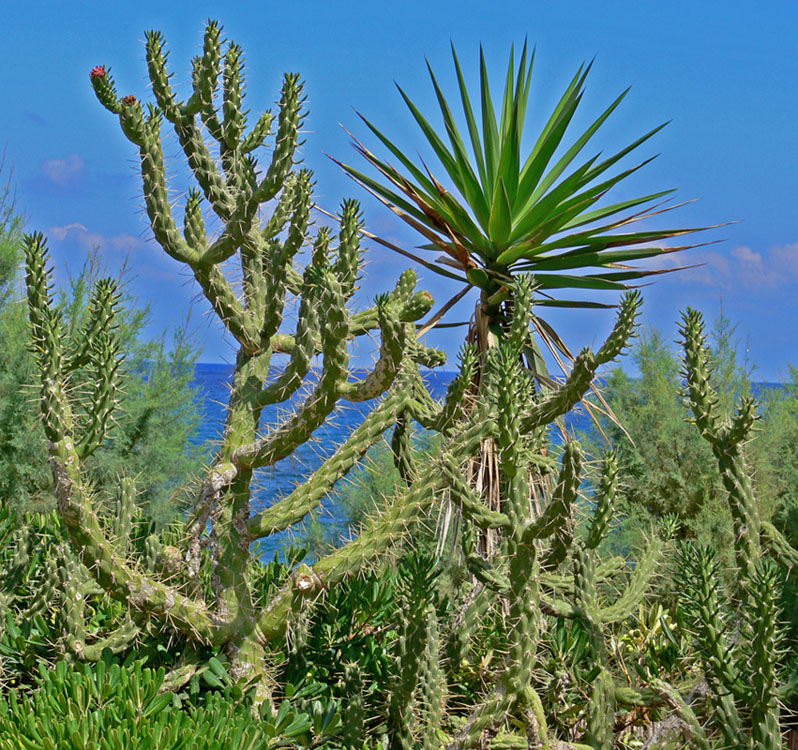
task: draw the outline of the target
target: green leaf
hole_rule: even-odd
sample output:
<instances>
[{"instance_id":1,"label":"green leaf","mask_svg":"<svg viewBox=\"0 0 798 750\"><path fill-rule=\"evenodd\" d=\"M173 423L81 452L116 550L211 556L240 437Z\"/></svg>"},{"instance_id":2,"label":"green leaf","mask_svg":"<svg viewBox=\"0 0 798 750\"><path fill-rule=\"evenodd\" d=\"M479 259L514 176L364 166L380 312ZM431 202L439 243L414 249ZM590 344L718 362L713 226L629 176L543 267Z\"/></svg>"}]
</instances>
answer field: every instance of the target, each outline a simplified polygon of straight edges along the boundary
<instances>
[{"instance_id":1,"label":"green leaf","mask_svg":"<svg viewBox=\"0 0 798 750\"><path fill-rule=\"evenodd\" d=\"M577 140L549 171L540 183L537 190L542 194L549 189L573 160L577 156L599 128L619 105L625 97L630 89L628 87L597 119Z\"/></svg>"},{"instance_id":2,"label":"green leaf","mask_svg":"<svg viewBox=\"0 0 798 750\"><path fill-rule=\"evenodd\" d=\"M502 102L502 110L499 130L502 142L507 140L509 134L511 113L515 103L514 98L514 46L511 46L509 61L505 77L505 84Z\"/></svg>"},{"instance_id":3,"label":"green leaf","mask_svg":"<svg viewBox=\"0 0 798 750\"><path fill-rule=\"evenodd\" d=\"M561 288L584 289L603 290L624 291L627 287L623 284L616 281L590 276L583 276L559 274L542 274L536 277L541 289L557 289Z\"/></svg>"},{"instance_id":4,"label":"green leaf","mask_svg":"<svg viewBox=\"0 0 798 750\"><path fill-rule=\"evenodd\" d=\"M483 190L483 194L487 190L488 182L485 167L485 162L478 128L460 64L456 54L455 48L453 43L451 43L451 49L457 76L462 105L476 162Z\"/></svg>"},{"instance_id":5,"label":"green leaf","mask_svg":"<svg viewBox=\"0 0 798 750\"><path fill-rule=\"evenodd\" d=\"M465 195L468 188L464 186L462 177L457 162L433 128L400 86L397 83L397 88L405 102L447 173L459 190Z\"/></svg>"},{"instance_id":6,"label":"green leaf","mask_svg":"<svg viewBox=\"0 0 798 750\"><path fill-rule=\"evenodd\" d=\"M689 233L703 231L708 228L697 228L693 229L669 229L632 233L604 234L595 234L588 232L570 236L542 245L539 249L541 253L548 252L555 249L577 245L576 249L563 253L561 257L566 257L583 252L585 247L597 252L609 248L636 245L668 239Z\"/></svg>"},{"instance_id":7,"label":"green leaf","mask_svg":"<svg viewBox=\"0 0 798 750\"><path fill-rule=\"evenodd\" d=\"M484 270L477 268L471 268L473 269L468 269L467 274L468 281L473 285L484 290L488 290L491 286L491 282L489 277Z\"/></svg>"},{"instance_id":8,"label":"green leaf","mask_svg":"<svg viewBox=\"0 0 798 750\"><path fill-rule=\"evenodd\" d=\"M525 37L521 60L519 64L517 75L515 97L518 111L517 120L518 140L520 142L523 129L528 99L529 90L533 65L534 65L535 51L533 51L528 68L526 63L528 48L528 41Z\"/></svg>"},{"instance_id":9,"label":"green leaf","mask_svg":"<svg viewBox=\"0 0 798 750\"><path fill-rule=\"evenodd\" d=\"M219 679L214 673L209 670L205 670L202 672L202 676L205 682L211 687L217 688L222 686L222 683Z\"/></svg>"},{"instance_id":10,"label":"green leaf","mask_svg":"<svg viewBox=\"0 0 798 750\"><path fill-rule=\"evenodd\" d=\"M426 221L427 217L416 204L409 201L379 182L350 166L338 162L347 173L357 181L414 217L422 221ZM365 157L385 175L388 171L390 166L370 156ZM419 192L427 196L421 188L417 188ZM391 183L395 185L395 180L389 176Z\"/></svg>"},{"instance_id":11,"label":"green leaf","mask_svg":"<svg viewBox=\"0 0 798 750\"><path fill-rule=\"evenodd\" d=\"M445 125L455 157L459 171L461 185L458 186L466 200L471 207L483 228L487 226L489 214L488 205L478 180L469 161L465 145L459 133L456 123L446 100L428 61L427 62L428 70L444 120Z\"/></svg>"},{"instance_id":12,"label":"green leaf","mask_svg":"<svg viewBox=\"0 0 798 750\"><path fill-rule=\"evenodd\" d=\"M577 72L559 101L525 163L520 176L519 197L530 202L534 191L573 117L575 111L581 98L581 86L587 71L583 74L583 65Z\"/></svg>"},{"instance_id":13,"label":"green leaf","mask_svg":"<svg viewBox=\"0 0 798 750\"><path fill-rule=\"evenodd\" d=\"M227 678L227 672L225 668L221 662L217 658L213 656L209 658L207 663L212 672L219 678Z\"/></svg>"},{"instance_id":14,"label":"green leaf","mask_svg":"<svg viewBox=\"0 0 798 750\"><path fill-rule=\"evenodd\" d=\"M433 184L422 170L421 170L408 158L378 129L362 115L358 115L366 125L389 150L405 167L410 173L419 185L423 186L425 191L432 193L435 189Z\"/></svg>"},{"instance_id":15,"label":"green leaf","mask_svg":"<svg viewBox=\"0 0 798 750\"><path fill-rule=\"evenodd\" d=\"M531 217L541 217L545 214L544 205L550 215L538 226L534 227L535 244L539 246L549 237L563 230L565 225L597 202L616 184L646 164L650 159L582 192L576 192L589 181L585 172L577 172L552 191L531 211L527 220L532 221ZM510 240L514 242L521 240L530 230L520 223ZM542 252L539 247L534 250L534 255ZM561 242L567 238L561 238Z\"/></svg>"},{"instance_id":16,"label":"green leaf","mask_svg":"<svg viewBox=\"0 0 798 750\"><path fill-rule=\"evenodd\" d=\"M503 178L499 177L499 188L495 191L493 203L491 210L489 228L489 238L496 248L499 252L505 245L510 236L512 227L512 216L510 202L504 182Z\"/></svg>"},{"instance_id":17,"label":"green leaf","mask_svg":"<svg viewBox=\"0 0 798 750\"><path fill-rule=\"evenodd\" d=\"M537 299L534 305L545 307L555 307L581 309L613 309L617 308L617 304L611 304L580 300L570 300L548 299Z\"/></svg>"},{"instance_id":18,"label":"green leaf","mask_svg":"<svg viewBox=\"0 0 798 750\"><path fill-rule=\"evenodd\" d=\"M508 131L503 140L498 170L499 179L503 182L508 201L508 205L511 215L518 191L520 160L520 143L519 134L517 129L518 105L517 100L512 106L508 116L509 120L506 129L503 123L502 129Z\"/></svg>"},{"instance_id":19,"label":"green leaf","mask_svg":"<svg viewBox=\"0 0 798 750\"><path fill-rule=\"evenodd\" d=\"M519 239L534 238L527 243L511 247L499 256L498 261L505 266L526 255L530 252L530 246L533 250L539 242L546 239L545 235L538 237L538 231L541 224L549 218L556 207L565 199L573 193L597 157L592 159L584 164L555 188L543 199L526 213L516 224L512 236Z\"/></svg>"},{"instance_id":20,"label":"green leaf","mask_svg":"<svg viewBox=\"0 0 798 750\"><path fill-rule=\"evenodd\" d=\"M642 136L631 144L604 161L596 165L591 171L588 180L592 180L615 164L621 159L633 151L665 127L669 123L663 123Z\"/></svg>"},{"instance_id":21,"label":"green leaf","mask_svg":"<svg viewBox=\"0 0 798 750\"><path fill-rule=\"evenodd\" d=\"M670 189L638 198L632 199L614 204L580 215L562 227L563 230L571 229L598 221L602 219L628 209L644 204L673 193L675 189Z\"/></svg>"},{"instance_id":22,"label":"green leaf","mask_svg":"<svg viewBox=\"0 0 798 750\"><path fill-rule=\"evenodd\" d=\"M577 268L583 268L604 266L649 258L668 253L670 249L657 247L633 248L611 252L600 252L588 247L578 254L570 253L551 258L537 257L526 269L535 273L540 272L565 270ZM517 271L522 270L522 264L518 264Z\"/></svg>"},{"instance_id":23,"label":"green leaf","mask_svg":"<svg viewBox=\"0 0 798 750\"><path fill-rule=\"evenodd\" d=\"M491 97L486 63L482 46L480 46L480 84L482 115L483 143L485 151L487 182L485 186L486 192L486 198L489 203L493 203L493 194L496 184L497 167L499 158L499 136L494 107Z\"/></svg>"},{"instance_id":24,"label":"green leaf","mask_svg":"<svg viewBox=\"0 0 798 750\"><path fill-rule=\"evenodd\" d=\"M312 726L312 722L309 716L303 713L296 716L290 724L283 731L286 738L292 738L300 736L306 733Z\"/></svg>"},{"instance_id":25,"label":"green leaf","mask_svg":"<svg viewBox=\"0 0 798 750\"><path fill-rule=\"evenodd\" d=\"M155 716L163 710L170 704L172 703L173 694L169 692L164 692L153 699L147 708L141 715L145 718Z\"/></svg>"}]
</instances>

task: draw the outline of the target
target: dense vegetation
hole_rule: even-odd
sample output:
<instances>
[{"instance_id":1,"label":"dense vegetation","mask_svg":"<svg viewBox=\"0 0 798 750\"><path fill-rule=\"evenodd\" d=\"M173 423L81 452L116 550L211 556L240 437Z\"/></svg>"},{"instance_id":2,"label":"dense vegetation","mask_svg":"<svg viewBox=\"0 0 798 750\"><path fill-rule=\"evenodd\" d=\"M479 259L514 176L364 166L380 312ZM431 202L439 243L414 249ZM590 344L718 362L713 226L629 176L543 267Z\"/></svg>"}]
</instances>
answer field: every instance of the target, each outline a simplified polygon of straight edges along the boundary
<instances>
[{"instance_id":1,"label":"dense vegetation","mask_svg":"<svg viewBox=\"0 0 798 750\"><path fill-rule=\"evenodd\" d=\"M361 217L355 201L343 202L336 229L310 229L312 175L295 164L304 100L299 76L286 74L277 117L266 111L250 127L244 102L242 51L209 22L189 97L181 102L172 88L161 34L147 34L147 61L155 104L145 109L133 95L120 97L106 67L91 70L93 91L139 151L146 206L158 244L188 268L238 347L225 431L207 466L191 438L199 416L190 383L196 352L181 332L170 346L140 341L145 312L123 294L123 280L104 278L95 256L56 298L45 238L22 231L7 190L0 230L0 343L0 430L0 748L401 748L782 748L798 691L795 608L798 529L798 374L784 388L757 393L729 322L721 316L708 338L701 315L689 309L682 316L678 353L655 330L638 337L632 352L641 376L608 369L636 337L641 295L625 291L612 329L600 347L573 355L539 313L542 273L548 287L622 289L640 274L617 275L613 264L662 252L638 247L687 230L617 234L657 194L596 209L593 205L629 172L605 174L645 137L607 161L566 170L618 101L552 166L548 166L582 97L585 71L575 77L526 163L518 158L529 79L525 52L516 79L512 62L499 118L481 80L483 133L480 137L455 57L476 168L472 168L442 96L451 154L407 101L465 202L458 205L373 128L418 185L366 154L406 196L356 173L451 259L446 265L480 288L481 303L447 395L438 402L426 390L420 368L442 365L442 355L418 341L417 323L433 306L409 270L370 308L355 313L350 305L361 268ZM289 456L345 401L374 400L377 405L338 450L289 495L264 510L253 505L252 472ZM197 185L186 197L182 233L167 197L161 137L164 125L173 126ZM595 428L556 443L551 436L580 403L589 407L599 377L613 418L599 418ZM257 541L302 522L313 549L291 547L271 561L261 559ZM334 539L321 538L312 512L334 491L351 521ZM351 342L374 331L381 340L374 367L365 375L349 369ZM555 382L545 368L541 342L572 362L565 382ZM290 410L277 425L261 425L261 411L274 403ZM212 239L206 232L206 213L213 212L224 229ZM26 294L17 280L24 250Z\"/></svg>"}]
</instances>

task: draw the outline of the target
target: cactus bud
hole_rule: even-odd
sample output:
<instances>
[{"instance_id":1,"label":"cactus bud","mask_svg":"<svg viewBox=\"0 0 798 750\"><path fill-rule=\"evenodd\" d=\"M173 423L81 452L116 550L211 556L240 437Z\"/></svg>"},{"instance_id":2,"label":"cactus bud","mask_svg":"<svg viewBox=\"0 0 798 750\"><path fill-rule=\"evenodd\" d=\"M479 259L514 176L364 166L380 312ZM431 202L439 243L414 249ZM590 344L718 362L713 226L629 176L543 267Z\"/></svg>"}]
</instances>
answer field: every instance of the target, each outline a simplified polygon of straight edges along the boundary
<instances>
[{"instance_id":1,"label":"cactus bud","mask_svg":"<svg viewBox=\"0 0 798 750\"><path fill-rule=\"evenodd\" d=\"M97 97L103 106L110 111L118 114L121 108L117 96L113 80L109 72L104 66L100 65L91 69L90 74L90 81Z\"/></svg>"}]
</instances>

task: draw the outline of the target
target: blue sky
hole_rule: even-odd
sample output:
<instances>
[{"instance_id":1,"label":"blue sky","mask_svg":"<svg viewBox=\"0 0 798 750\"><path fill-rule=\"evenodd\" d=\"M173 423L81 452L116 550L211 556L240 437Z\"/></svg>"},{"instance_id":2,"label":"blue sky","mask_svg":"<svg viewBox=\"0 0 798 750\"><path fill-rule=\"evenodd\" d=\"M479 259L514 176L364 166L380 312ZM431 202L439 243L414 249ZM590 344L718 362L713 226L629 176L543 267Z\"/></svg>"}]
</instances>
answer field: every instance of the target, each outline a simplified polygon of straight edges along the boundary
<instances>
[{"instance_id":1,"label":"blue sky","mask_svg":"<svg viewBox=\"0 0 798 750\"><path fill-rule=\"evenodd\" d=\"M212 16L224 24L226 36L242 45L248 61L248 106L257 113L277 100L282 72L299 71L305 80L309 111L302 155L317 177L316 202L331 211L347 196L362 198L369 230L410 248L418 241L395 218L346 178L324 154L358 163L341 124L361 136L367 136L353 109L361 111L409 150L421 145L410 117L392 83L398 81L425 112L435 107L425 68L426 55L447 91L454 92L448 40L453 39L467 74L474 83L480 42L495 73L501 76L511 44L522 45L525 36L538 47L530 117L545 116L581 61L596 57L582 105L584 125L630 84L633 90L596 139L601 148L617 149L663 121L673 121L646 146L646 155L662 154L616 194L617 199L676 187L679 200L701 199L671 215L670 223L694 226L740 221L712 233L722 243L692 252L690 260L704 266L661 278L645 291L644 322L673 333L681 309L690 304L712 317L721 309L738 324L762 379L784 378L787 362L798 363L795 325L798 320L798 88L798 55L794 42L798 8L791 2L727 2L719 13L708 3L684 2L489 2L263 2L32 2L5 4L0 66L4 96L0 116L0 144L6 145L6 169L13 165L18 204L31 228L47 232L62 279L65 267L78 268L91 247L98 244L112 269L128 256L135 276L131 289L154 310L149 332L154 335L180 321L197 293L184 269L168 259L149 238L133 147L122 135L114 118L99 106L89 86L88 71L98 63L111 67L120 91L147 98L142 32L153 27L165 32L177 81L188 82L190 58L199 51L204 20ZM608 331L612 314L564 310L553 320L574 347L595 342ZM363 284L362 303L393 284L405 261L374 247ZM203 361L229 361L233 348L197 301L192 319L204 344ZM424 285L442 302L457 289L422 273ZM432 340L453 355L461 338L450 330ZM168 164L180 170L179 149L174 139L166 141ZM474 302L469 297L452 315L466 319Z\"/></svg>"}]
</instances>

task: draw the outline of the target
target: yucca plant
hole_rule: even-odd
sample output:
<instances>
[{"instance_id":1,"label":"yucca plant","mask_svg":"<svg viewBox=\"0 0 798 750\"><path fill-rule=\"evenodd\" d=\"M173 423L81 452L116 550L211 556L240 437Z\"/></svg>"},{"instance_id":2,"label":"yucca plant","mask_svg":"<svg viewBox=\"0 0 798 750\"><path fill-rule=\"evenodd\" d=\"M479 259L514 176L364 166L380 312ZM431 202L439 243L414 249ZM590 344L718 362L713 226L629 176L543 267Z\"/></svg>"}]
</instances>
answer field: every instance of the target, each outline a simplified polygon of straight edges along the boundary
<instances>
[{"instance_id":1,"label":"yucca plant","mask_svg":"<svg viewBox=\"0 0 798 750\"><path fill-rule=\"evenodd\" d=\"M679 228L644 229L638 224L677 207L669 204L670 189L612 203L603 200L612 189L652 160L648 158L633 166L621 168L622 161L663 128L662 124L605 159L599 152L586 158L581 154L629 91L618 96L586 130L569 142L567 135L584 94L591 63L579 67L528 153L524 145L530 140L525 128L535 55L525 42L517 69L511 52L499 108L492 96L485 57L480 51L479 120L453 44L452 50L467 141L429 63L428 69L446 131L440 134L400 86L400 93L445 174L438 177L422 158L416 163L366 117L360 117L397 162L396 167L355 140L355 148L380 175L374 178L349 165L340 164L351 177L424 237L420 250L441 252L433 261L375 238L439 274L461 281L465 286L421 327L420 333L440 324L446 312L476 286L481 293L465 339L480 351L473 387L479 393L485 354L506 336L517 300L518 276L533 273L535 281L532 313L522 356L541 390L555 389L542 353L546 347L564 371L574 358L566 342L538 311L545 307L607 308L615 305L590 298L593 290L623 291L647 278L671 270L631 265L638 261L684 250L696 245L663 246L664 241L700 230ZM504 501L493 477L497 476L495 447L488 441L469 470L472 485L483 493L491 507L498 510ZM492 531L479 540L481 554L488 556L498 547ZM534 505L550 490L541 480L530 484ZM597 392L599 407L612 415Z\"/></svg>"},{"instance_id":2,"label":"yucca plant","mask_svg":"<svg viewBox=\"0 0 798 750\"><path fill-rule=\"evenodd\" d=\"M614 306L579 297L586 290L621 291L650 276L672 270L628 265L633 262L683 250L696 245L663 246L661 242L699 230L678 228L629 231L629 226L677 207L668 204L669 189L610 204L603 200L612 189L652 160L653 156L618 172L617 166L665 126L660 125L606 159L598 152L585 159L582 154L596 133L624 99L629 89L617 97L586 130L570 141L566 137L584 93L591 62L578 69L528 153L524 149L526 120L535 54L525 44L517 68L511 51L500 108L492 96L484 53L480 52L479 121L454 46L452 50L467 141L429 63L428 68L446 131L440 134L400 86L400 93L445 173L440 180L420 157L418 165L362 114L365 124L398 162L398 167L379 157L357 140L354 147L378 171L380 178L374 179L350 165L341 165L353 178L426 239L420 249L443 252L436 260L416 259L429 269L482 290L472 337L487 347L486 336L499 334L513 295L514 279L519 272L534 273L538 287L535 307L601 308ZM569 357L568 349L551 326L535 314L532 325L548 345Z\"/></svg>"}]
</instances>

